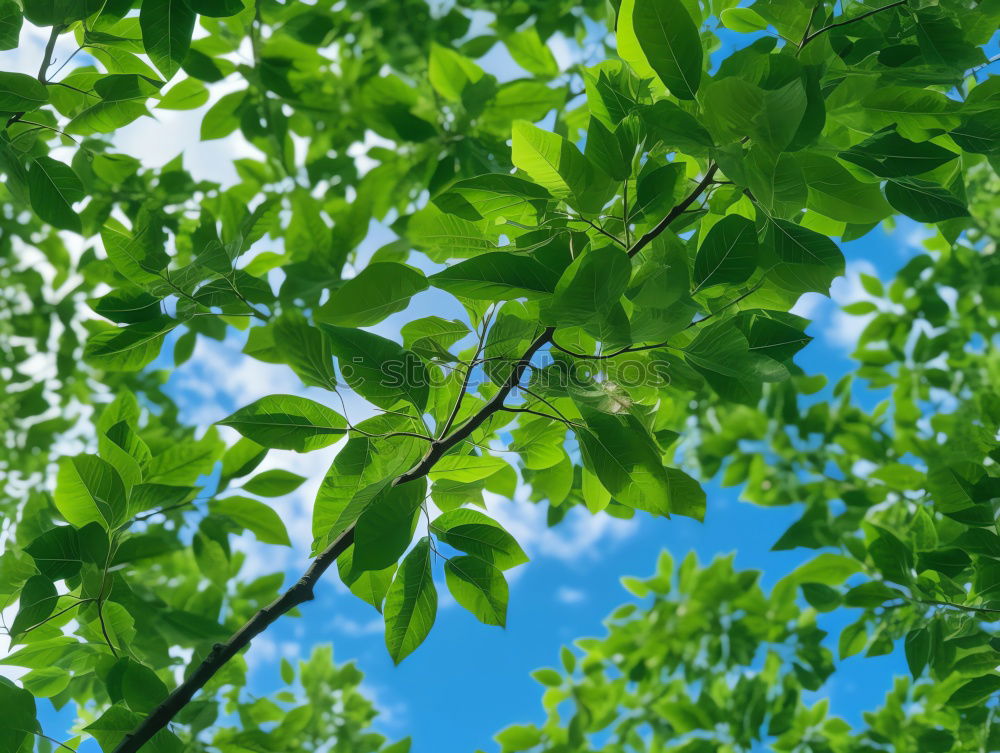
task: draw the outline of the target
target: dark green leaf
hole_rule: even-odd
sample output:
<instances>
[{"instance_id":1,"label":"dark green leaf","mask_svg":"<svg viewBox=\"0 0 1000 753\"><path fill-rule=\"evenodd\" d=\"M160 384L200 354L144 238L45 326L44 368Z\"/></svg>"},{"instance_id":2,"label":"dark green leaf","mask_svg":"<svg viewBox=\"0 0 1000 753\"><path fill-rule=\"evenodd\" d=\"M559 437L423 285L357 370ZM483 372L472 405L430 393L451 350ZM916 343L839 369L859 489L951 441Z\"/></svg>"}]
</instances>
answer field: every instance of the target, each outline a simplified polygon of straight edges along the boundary
<instances>
[{"instance_id":1,"label":"dark green leaf","mask_svg":"<svg viewBox=\"0 0 1000 753\"><path fill-rule=\"evenodd\" d=\"M244 436L265 447L306 452L328 446L338 440L347 430L346 420L332 409L303 397L279 394L262 398L239 410L218 423L236 429Z\"/></svg>"}]
</instances>

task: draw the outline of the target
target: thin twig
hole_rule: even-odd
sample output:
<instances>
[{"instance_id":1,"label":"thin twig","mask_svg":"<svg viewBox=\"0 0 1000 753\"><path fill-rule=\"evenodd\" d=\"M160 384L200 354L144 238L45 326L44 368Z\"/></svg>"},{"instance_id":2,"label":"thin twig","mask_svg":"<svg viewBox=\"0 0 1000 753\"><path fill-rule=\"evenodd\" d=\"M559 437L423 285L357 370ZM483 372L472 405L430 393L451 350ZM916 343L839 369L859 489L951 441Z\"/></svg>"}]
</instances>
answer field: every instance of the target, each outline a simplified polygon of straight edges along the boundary
<instances>
[{"instance_id":1,"label":"thin twig","mask_svg":"<svg viewBox=\"0 0 1000 753\"><path fill-rule=\"evenodd\" d=\"M303 575L287 590L271 603L257 611L225 643L217 643L203 660L188 673L184 680L129 733L125 735L114 749L113 753L137 753L156 733L165 728L230 659L250 645L251 641L283 615L314 598L314 588L327 570L354 542L355 527L351 526L335 536L311 563ZM508 396L518 387L534 356L543 347L553 342L555 327L547 327L533 339L492 396L475 413L445 436L431 443L427 452L411 469L396 477L391 483L394 487L426 476L446 453L458 444L468 441L472 434L497 412L501 411ZM712 165L698 189L678 206L673 208L657 227L638 241L632 249L636 254L695 200L711 179L717 169Z\"/></svg>"},{"instance_id":2,"label":"thin twig","mask_svg":"<svg viewBox=\"0 0 1000 753\"><path fill-rule=\"evenodd\" d=\"M51 65L54 48L58 37L65 28L65 24L56 24L52 28L44 50L43 57L37 75L37 79L42 85L47 85L47 73L48 69ZM26 114L26 110L12 114L5 126L9 126L19 121Z\"/></svg>"},{"instance_id":3,"label":"thin twig","mask_svg":"<svg viewBox=\"0 0 1000 753\"><path fill-rule=\"evenodd\" d=\"M514 406L501 406L500 410L511 413L521 413L534 415L556 421L573 426L577 426L579 425L567 419L562 418L529 408Z\"/></svg>"},{"instance_id":4,"label":"thin twig","mask_svg":"<svg viewBox=\"0 0 1000 753\"><path fill-rule=\"evenodd\" d=\"M628 256L633 257L637 254L658 236L700 196L711 183L718 169L718 165L713 163L706 172L702 180L690 194L670 211L656 226L642 236L628 250Z\"/></svg>"},{"instance_id":5,"label":"thin twig","mask_svg":"<svg viewBox=\"0 0 1000 753\"><path fill-rule=\"evenodd\" d=\"M628 196L628 178L623 183L623 214L622 219L625 237L625 247L628 248L631 244L629 225Z\"/></svg>"},{"instance_id":6,"label":"thin twig","mask_svg":"<svg viewBox=\"0 0 1000 753\"><path fill-rule=\"evenodd\" d=\"M811 41L823 33L835 28L851 24L894 7L905 5L909 0L896 0L896 1L849 19L829 24L806 36L799 45L799 51Z\"/></svg>"},{"instance_id":7,"label":"thin twig","mask_svg":"<svg viewBox=\"0 0 1000 753\"><path fill-rule=\"evenodd\" d=\"M585 223L602 235L608 238L619 245L623 248L627 248L629 246L616 236L590 220L581 216L567 218L571 221L579 221Z\"/></svg>"},{"instance_id":8,"label":"thin twig","mask_svg":"<svg viewBox=\"0 0 1000 753\"><path fill-rule=\"evenodd\" d=\"M484 317L482 329L474 355L469 367L465 372L458 396L451 412L445 422L439 435L438 439L446 435L453 425L458 416L473 373L475 363L484 349L488 326L492 318L492 311L488 311Z\"/></svg>"}]
</instances>

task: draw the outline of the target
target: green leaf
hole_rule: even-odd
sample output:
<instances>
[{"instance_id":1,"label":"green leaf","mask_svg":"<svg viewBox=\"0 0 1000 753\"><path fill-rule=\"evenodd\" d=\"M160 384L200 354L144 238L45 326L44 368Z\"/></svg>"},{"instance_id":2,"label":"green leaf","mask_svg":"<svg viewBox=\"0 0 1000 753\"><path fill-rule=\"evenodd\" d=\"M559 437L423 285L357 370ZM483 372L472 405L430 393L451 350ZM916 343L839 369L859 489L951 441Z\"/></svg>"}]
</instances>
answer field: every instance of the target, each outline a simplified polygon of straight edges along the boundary
<instances>
[{"instance_id":1,"label":"green leaf","mask_svg":"<svg viewBox=\"0 0 1000 753\"><path fill-rule=\"evenodd\" d=\"M415 244L426 249L431 259L438 262L444 262L449 259L473 256L482 252L496 250L497 246L496 242L487 236L483 228L475 222L443 211L433 204L426 206L411 217L407 226L407 235Z\"/></svg>"},{"instance_id":2,"label":"green leaf","mask_svg":"<svg viewBox=\"0 0 1000 753\"><path fill-rule=\"evenodd\" d=\"M881 177L894 178L916 175L930 171L958 157L957 154L928 141L917 143L904 138L893 130L878 133L838 154L840 158L858 165Z\"/></svg>"},{"instance_id":3,"label":"green leaf","mask_svg":"<svg viewBox=\"0 0 1000 753\"><path fill-rule=\"evenodd\" d=\"M442 46L436 43L431 43L428 65L428 78L434 89L447 99L458 102L462 100L463 91L471 85L479 81L483 76L483 70L471 60L455 51Z\"/></svg>"},{"instance_id":4,"label":"green leaf","mask_svg":"<svg viewBox=\"0 0 1000 753\"><path fill-rule=\"evenodd\" d=\"M738 215L728 215L713 226L699 248L695 261L693 278L698 290L718 284L736 284L745 282L757 267L758 249L755 230L753 222Z\"/></svg>"},{"instance_id":5,"label":"green leaf","mask_svg":"<svg viewBox=\"0 0 1000 753\"><path fill-rule=\"evenodd\" d=\"M993 154L1000 150L1000 119L996 108L985 112L975 113L967 117L962 118L960 125L948 134L960 148L967 152L982 154Z\"/></svg>"},{"instance_id":6,"label":"green leaf","mask_svg":"<svg viewBox=\"0 0 1000 753\"><path fill-rule=\"evenodd\" d=\"M145 367L159 355L165 336L180 323L168 317L157 318L118 328L110 328L99 332L89 338L84 349L84 360L92 366L108 371L137 371Z\"/></svg>"},{"instance_id":7,"label":"green leaf","mask_svg":"<svg viewBox=\"0 0 1000 753\"><path fill-rule=\"evenodd\" d=\"M829 553L822 553L807 563L796 568L786 579L798 584L805 583L816 583L831 586L841 585L847 578L861 570L861 565L855 558Z\"/></svg>"},{"instance_id":8,"label":"green leaf","mask_svg":"<svg viewBox=\"0 0 1000 753\"><path fill-rule=\"evenodd\" d=\"M473 222L483 219L496 220L500 218L528 222L544 208L546 200L551 198L549 192L534 183L515 176L499 173L490 173L454 182L444 193L434 198L434 203L442 210Z\"/></svg>"},{"instance_id":9,"label":"green leaf","mask_svg":"<svg viewBox=\"0 0 1000 753\"><path fill-rule=\"evenodd\" d=\"M491 564L472 556L459 556L448 559L445 565L446 580L449 590L459 604L468 610L484 624L505 627L507 604L509 596L507 583L501 571Z\"/></svg>"},{"instance_id":10,"label":"green leaf","mask_svg":"<svg viewBox=\"0 0 1000 753\"><path fill-rule=\"evenodd\" d=\"M447 349L469 334L470 330L467 325L458 320L447 320L434 316L419 318L403 325L400 331L403 338L404 346L418 355L428 360L439 358L450 360L454 359Z\"/></svg>"},{"instance_id":11,"label":"green leaf","mask_svg":"<svg viewBox=\"0 0 1000 753\"><path fill-rule=\"evenodd\" d=\"M612 179L583 155L576 146L557 134L547 132L525 121L514 121L512 135L512 162L554 196L563 199L579 212L598 213L615 190Z\"/></svg>"},{"instance_id":12,"label":"green leaf","mask_svg":"<svg viewBox=\"0 0 1000 753\"><path fill-rule=\"evenodd\" d=\"M42 575L34 575L26 581L19 595L18 611L8 630L12 639L20 637L22 633L39 625L52 614L59 598L54 584L49 578Z\"/></svg>"},{"instance_id":13,"label":"green leaf","mask_svg":"<svg viewBox=\"0 0 1000 753\"><path fill-rule=\"evenodd\" d=\"M227 516L243 528L252 532L261 543L292 546L284 523L275 510L260 501L240 496L231 496L219 499L214 499L209 502L209 511L214 514Z\"/></svg>"},{"instance_id":14,"label":"green leaf","mask_svg":"<svg viewBox=\"0 0 1000 753\"><path fill-rule=\"evenodd\" d=\"M16 753L20 750L25 739L39 728L36 718L36 711L35 700L30 692L17 687L12 681L5 677L0 677L0 708L4 708L4 724L0 729L0 752L5 753Z\"/></svg>"},{"instance_id":15,"label":"green leaf","mask_svg":"<svg viewBox=\"0 0 1000 753\"><path fill-rule=\"evenodd\" d=\"M792 154L782 152L776 154L766 147L755 145L749 150L745 164L747 183L758 203L772 216L786 218L797 216L807 202L807 187L802 169Z\"/></svg>"},{"instance_id":16,"label":"green leaf","mask_svg":"<svg viewBox=\"0 0 1000 753\"><path fill-rule=\"evenodd\" d=\"M337 384L336 375L334 370L332 349L329 339L317 328L310 325L301 313L293 309L282 313L274 325L274 338L275 344L283 359L307 386L315 386L330 390L336 389Z\"/></svg>"},{"instance_id":17,"label":"green leaf","mask_svg":"<svg viewBox=\"0 0 1000 753\"><path fill-rule=\"evenodd\" d=\"M299 487L307 479L289 471L280 469L273 469L256 475L242 485L243 490L256 495L268 497L279 497L290 493Z\"/></svg>"},{"instance_id":18,"label":"green leaf","mask_svg":"<svg viewBox=\"0 0 1000 753\"><path fill-rule=\"evenodd\" d=\"M3 0L0 4L0 50L15 49L18 45L23 18L20 6L13 0Z\"/></svg>"},{"instance_id":19,"label":"green leaf","mask_svg":"<svg viewBox=\"0 0 1000 753\"><path fill-rule=\"evenodd\" d=\"M416 355L390 340L365 331L323 324L320 328L329 339L334 353L338 359L341 373L348 385L368 401L383 409L390 409L404 399L422 412L426 408L429 394L430 376L425 365Z\"/></svg>"},{"instance_id":20,"label":"green leaf","mask_svg":"<svg viewBox=\"0 0 1000 753\"><path fill-rule=\"evenodd\" d=\"M631 35L624 35L619 30L619 48L628 61L630 52L621 49L623 45L631 47L632 34L647 63L673 95L680 99L693 99L698 89L702 72L703 50L697 27L681 0L625 0L622 4L619 15L619 28L626 25L631 31Z\"/></svg>"},{"instance_id":21,"label":"green leaf","mask_svg":"<svg viewBox=\"0 0 1000 753\"><path fill-rule=\"evenodd\" d=\"M966 708L982 704L1000 690L1000 676L992 674L976 678L966 683L956 690L948 699L947 704L959 708Z\"/></svg>"},{"instance_id":22,"label":"green leaf","mask_svg":"<svg viewBox=\"0 0 1000 753\"><path fill-rule=\"evenodd\" d=\"M141 286L161 282L162 272L168 265L170 258L164 249L165 239L148 215L144 216L140 214L132 233L115 219L109 218L101 230L101 236L108 258L119 273L132 282Z\"/></svg>"},{"instance_id":23,"label":"green leaf","mask_svg":"<svg viewBox=\"0 0 1000 753\"><path fill-rule=\"evenodd\" d=\"M109 463L94 455L80 455L60 460L54 496L55 505L64 519L78 529L92 522L96 522L106 529L110 529L123 522L127 513L127 503L125 489L119 474Z\"/></svg>"},{"instance_id":24,"label":"green leaf","mask_svg":"<svg viewBox=\"0 0 1000 753\"><path fill-rule=\"evenodd\" d=\"M455 481L467 483L483 480L508 467L507 463L501 458L490 455L472 455L450 454L443 457L434 465L429 474L432 479L449 479Z\"/></svg>"},{"instance_id":25,"label":"green leaf","mask_svg":"<svg viewBox=\"0 0 1000 753\"><path fill-rule=\"evenodd\" d=\"M860 182L834 158L807 152L798 156L808 188L808 207L834 220L860 224L877 222L891 214L891 209L882 196L877 184Z\"/></svg>"},{"instance_id":26,"label":"green leaf","mask_svg":"<svg viewBox=\"0 0 1000 753\"><path fill-rule=\"evenodd\" d=\"M578 256L564 271L555 288L554 296L544 313L548 320L563 326L577 326L586 322L608 316L626 290L631 274L631 261L624 251L611 245L587 250Z\"/></svg>"},{"instance_id":27,"label":"green leaf","mask_svg":"<svg viewBox=\"0 0 1000 753\"><path fill-rule=\"evenodd\" d=\"M374 497L359 516L355 525L353 564L353 571L358 572L383 570L395 564L410 544L417 521L417 515L426 495L426 480L421 478L405 483L386 487Z\"/></svg>"},{"instance_id":28,"label":"green leaf","mask_svg":"<svg viewBox=\"0 0 1000 753\"><path fill-rule=\"evenodd\" d=\"M374 571L358 571L353 566L353 558L354 548L352 544L337 560L338 571L342 580L355 596L370 604L381 614L383 602L397 568L396 563L382 570Z\"/></svg>"},{"instance_id":29,"label":"green leaf","mask_svg":"<svg viewBox=\"0 0 1000 753\"><path fill-rule=\"evenodd\" d=\"M336 442L347 431L347 421L339 414L325 406L303 397L279 394L262 398L239 410L217 423L236 429L244 436L265 447L306 452L328 446Z\"/></svg>"},{"instance_id":30,"label":"green leaf","mask_svg":"<svg viewBox=\"0 0 1000 753\"><path fill-rule=\"evenodd\" d=\"M384 610L386 627L385 638L387 650L396 665L410 654L424 641L434 623L437 610L437 594L431 571L431 553L429 539L425 537L419 541L402 562L387 593Z\"/></svg>"},{"instance_id":31,"label":"green leaf","mask_svg":"<svg viewBox=\"0 0 1000 753\"><path fill-rule=\"evenodd\" d=\"M712 136L701 122L696 117L669 100L662 100L639 109L640 117L652 136L658 138L667 146L681 149L686 153L701 154L715 145Z\"/></svg>"},{"instance_id":32,"label":"green leaf","mask_svg":"<svg viewBox=\"0 0 1000 753\"><path fill-rule=\"evenodd\" d=\"M919 678L927 664L931 655L931 640L930 631L926 628L917 628L906 634L904 645L906 660L914 681Z\"/></svg>"},{"instance_id":33,"label":"green leaf","mask_svg":"<svg viewBox=\"0 0 1000 753\"><path fill-rule=\"evenodd\" d=\"M558 74L560 69L551 51L541 39L536 29L530 26L522 31L512 32L505 36L503 41L515 62L525 70L531 73L546 76L554 76Z\"/></svg>"},{"instance_id":34,"label":"green leaf","mask_svg":"<svg viewBox=\"0 0 1000 753\"><path fill-rule=\"evenodd\" d=\"M503 252L493 252L484 254L452 265L428 278L431 284L458 296L476 300L506 300L523 297L530 299L542 297L554 291L559 277L553 270L528 256Z\"/></svg>"},{"instance_id":35,"label":"green leaf","mask_svg":"<svg viewBox=\"0 0 1000 753\"><path fill-rule=\"evenodd\" d=\"M726 143L743 139L750 128L756 128L757 122L764 110L764 93L758 86L734 76L713 81L704 87L699 97L705 123L717 142Z\"/></svg>"},{"instance_id":36,"label":"green leaf","mask_svg":"<svg viewBox=\"0 0 1000 753\"><path fill-rule=\"evenodd\" d=\"M968 216L968 210L963 202L940 185L915 178L905 178L886 181L885 196L893 208L912 218L922 222L936 222Z\"/></svg>"},{"instance_id":37,"label":"green leaf","mask_svg":"<svg viewBox=\"0 0 1000 753\"><path fill-rule=\"evenodd\" d=\"M49 102L48 89L35 78L26 74L6 72L0 72L0 111L9 112L24 112L34 110Z\"/></svg>"},{"instance_id":38,"label":"green leaf","mask_svg":"<svg viewBox=\"0 0 1000 753\"><path fill-rule=\"evenodd\" d=\"M628 506L656 514L669 516L671 509L671 490L669 481L656 444L635 416L628 414L612 415L581 407L586 426L575 429L579 440L585 466L597 476L601 483L617 501Z\"/></svg>"},{"instance_id":39,"label":"green leaf","mask_svg":"<svg viewBox=\"0 0 1000 753\"><path fill-rule=\"evenodd\" d=\"M73 208L73 204L85 197L84 186L74 171L68 165L46 156L35 157L30 164L27 175L28 191L32 208L39 218L59 228L81 232L81 224L79 215Z\"/></svg>"},{"instance_id":40,"label":"green leaf","mask_svg":"<svg viewBox=\"0 0 1000 753\"><path fill-rule=\"evenodd\" d=\"M923 141L938 129L949 130L959 125L958 111L961 104L939 92L923 88L899 86L886 86L875 88L863 97L860 103L863 111L875 129L894 125L901 135L914 141Z\"/></svg>"},{"instance_id":41,"label":"green leaf","mask_svg":"<svg viewBox=\"0 0 1000 753\"><path fill-rule=\"evenodd\" d=\"M190 8L185 0L143 0L140 10L139 19L144 48L150 59L168 81L176 74L188 52L196 19L196 13Z\"/></svg>"},{"instance_id":42,"label":"green leaf","mask_svg":"<svg viewBox=\"0 0 1000 753\"><path fill-rule=\"evenodd\" d=\"M722 10L719 16L721 23L730 30L742 33L750 33L766 29L769 23L751 8L743 7L735 7Z\"/></svg>"},{"instance_id":43,"label":"green leaf","mask_svg":"<svg viewBox=\"0 0 1000 753\"><path fill-rule=\"evenodd\" d=\"M91 304L95 312L102 316L115 322L128 324L151 320L158 317L161 313L161 303L160 299L141 290L125 288L110 292Z\"/></svg>"},{"instance_id":44,"label":"green leaf","mask_svg":"<svg viewBox=\"0 0 1000 753\"><path fill-rule=\"evenodd\" d=\"M245 7L243 0L186 0L189 7L198 14L207 17L218 18L234 16L241 12Z\"/></svg>"},{"instance_id":45,"label":"green leaf","mask_svg":"<svg viewBox=\"0 0 1000 753\"><path fill-rule=\"evenodd\" d=\"M457 549L504 570L526 563L528 559L516 540L495 521L483 513L476 510L461 508L446 512L436 518L431 525L431 531L443 542Z\"/></svg>"},{"instance_id":46,"label":"green leaf","mask_svg":"<svg viewBox=\"0 0 1000 753\"><path fill-rule=\"evenodd\" d=\"M427 442L416 437L397 435L383 436L394 432L407 431L418 433L427 431L420 420L396 413L379 416L361 422L357 427L367 435L351 436L335 458L318 491L313 511L314 548L320 549L354 523L366 505L389 481L412 467L428 449Z\"/></svg>"},{"instance_id":47,"label":"green leaf","mask_svg":"<svg viewBox=\"0 0 1000 753\"><path fill-rule=\"evenodd\" d=\"M72 577L79 572L82 565L79 540L76 528L69 526L57 526L44 532L32 541L25 549L35 562L39 572L50 580L54 581Z\"/></svg>"},{"instance_id":48,"label":"green leaf","mask_svg":"<svg viewBox=\"0 0 1000 753\"><path fill-rule=\"evenodd\" d=\"M427 288L428 282L422 273L408 266L392 262L376 262L368 265L355 277L347 281L333 292L329 300L315 312L315 321L346 327L360 327L376 324L390 315L404 310L413 295Z\"/></svg>"},{"instance_id":49,"label":"green leaf","mask_svg":"<svg viewBox=\"0 0 1000 753\"><path fill-rule=\"evenodd\" d=\"M533 725L511 725L497 734L494 739L501 744L504 752L516 753L534 747L542 741L542 732Z\"/></svg>"},{"instance_id":50,"label":"green leaf","mask_svg":"<svg viewBox=\"0 0 1000 753\"><path fill-rule=\"evenodd\" d=\"M774 219L769 221L765 237L766 246L774 254L773 263L768 276L780 287L798 293L812 291L828 294L833 279L843 274L845 267L844 257L837 245L828 237L786 220Z\"/></svg>"},{"instance_id":51,"label":"green leaf","mask_svg":"<svg viewBox=\"0 0 1000 753\"><path fill-rule=\"evenodd\" d=\"M563 682L562 676L556 669L548 668L541 668L530 673L533 678L545 687L560 687ZM568 650L564 646L562 656L565 657ZM567 669L567 672L572 672L572 669ZM572 652L568 655L572 658Z\"/></svg>"},{"instance_id":52,"label":"green leaf","mask_svg":"<svg viewBox=\"0 0 1000 753\"><path fill-rule=\"evenodd\" d=\"M194 78L187 78L180 81L169 89L157 104L157 108L163 110L189 110L199 108L209 100L209 91L202 82Z\"/></svg>"}]
</instances>

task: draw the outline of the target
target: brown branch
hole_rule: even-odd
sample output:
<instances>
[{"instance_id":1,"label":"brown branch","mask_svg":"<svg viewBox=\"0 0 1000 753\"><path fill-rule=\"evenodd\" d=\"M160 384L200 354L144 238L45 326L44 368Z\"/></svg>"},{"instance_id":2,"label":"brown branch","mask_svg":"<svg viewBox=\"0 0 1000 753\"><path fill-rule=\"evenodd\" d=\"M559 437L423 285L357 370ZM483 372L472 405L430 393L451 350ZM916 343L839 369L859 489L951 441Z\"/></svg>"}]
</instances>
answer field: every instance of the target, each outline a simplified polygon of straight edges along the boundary
<instances>
[{"instance_id":1,"label":"brown branch","mask_svg":"<svg viewBox=\"0 0 1000 753\"><path fill-rule=\"evenodd\" d=\"M855 17L842 21L829 24L804 37L799 46L799 51L812 40L825 32L837 27L845 26L864 19L888 9L906 4L909 0L895 0L895 1L879 8L867 12Z\"/></svg>"},{"instance_id":2,"label":"brown branch","mask_svg":"<svg viewBox=\"0 0 1000 753\"><path fill-rule=\"evenodd\" d=\"M57 24L52 27L49 38L45 47L42 61L37 74L37 79L42 85L47 85L47 72L52 63L52 57L55 45L58 37L65 28L65 24ZM26 114L26 110L12 114L5 125L9 126L19 121Z\"/></svg>"},{"instance_id":3,"label":"brown branch","mask_svg":"<svg viewBox=\"0 0 1000 753\"><path fill-rule=\"evenodd\" d=\"M690 194L670 211L656 226L639 238L636 242L627 252L630 257L634 257L638 253L657 237L699 197L712 182L718 167L714 162L708 169L702 180Z\"/></svg>"},{"instance_id":4,"label":"brown branch","mask_svg":"<svg viewBox=\"0 0 1000 753\"><path fill-rule=\"evenodd\" d=\"M487 331L492 314L487 312L484 319L482 332L478 340L477 346L472 359L464 375L461 387L452 410L445 422L439 436L439 439L449 432L460 412L464 397L468 388L475 365L477 360L484 349Z\"/></svg>"},{"instance_id":5,"label":"brown branch","mask_svg":"<svg viewBox=\"0 0 1000 753\"><path fill-rule=\"evenodd\" d=\"M312 562L297 582L270 604L256 612L227 642L215 644L209 653L184 681L179 685L130 733L124 736L112 753L136 753L175 717L229 660L249 645L251 641L287 612L314 598L314 588L326 571L354 541L354 525L336 537ZM505 399L518 387L534 356L545 345L553 344L554 327L546 327L530 344L491 399L470 417L447 435L432 442L427 452L417 464L393 480L392 487L426 476L439 460L453 447L465 441L494 414L504 409ZM637 241L630 255L636 254L692 203L709 184L716 170L713 164L695 191L677 206L652 230Z\"/></svg>"},{"instance_id":6,"label":"brown branch","mask_svg":"<svg viewBox=\"0 0 1000 753\"><path fill-rule=\"evenodd\" d=\"M249 645L251 641L284 614L314 598L314 587L326 571L354 541L354 529L352 525L331 542L313 561L301 578L290 588L273 602L260 610L225 643L215 644L209 654L181 684L143 720L135 730L124 737L115 749L113 753L135 753L159 731L163 729L227 661ZM427 453L413 468L394 479L394 486L425 476L448 450L466 439L494 413L501 409L506 398L519 383L531 359L538 350L550 341L554 328L547 328L534 340L490 401L449 435L432 443Z\"/></svg>"}]
</instances>

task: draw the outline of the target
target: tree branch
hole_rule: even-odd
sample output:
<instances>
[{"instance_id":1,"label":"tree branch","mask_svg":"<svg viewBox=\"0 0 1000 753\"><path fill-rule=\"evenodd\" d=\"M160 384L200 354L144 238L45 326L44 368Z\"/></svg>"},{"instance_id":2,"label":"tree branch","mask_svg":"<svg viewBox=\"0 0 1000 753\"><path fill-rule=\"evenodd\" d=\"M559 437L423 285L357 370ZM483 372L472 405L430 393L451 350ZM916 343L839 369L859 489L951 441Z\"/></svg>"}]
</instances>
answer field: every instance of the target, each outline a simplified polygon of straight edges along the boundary
<instances>
[{"instance_id":1,"label":"tree branch","mask_svg":"<svg viewBox=\"0 0 1000 753\"><path fill-rule=\"evenodd\" d=\"M314 587L337 558L353 544L355 530L353 525L335 538L313 561L297 582L270 604L256 612L227 642L215 644L210 652L182 683L175 688L134 730L123 737L112 753L136 753L175 717L229 660L250 644L252 640L284 614L314 598ZM517 388L533 357L545 345L552 344L555 327L546 327L530 344L491 399L448 435L431 442L428 451L416 465L393 480L393 487L425 476L450 449L467 439L494 414L504 409L504 401ZM695 191L670 211L656 227L637 241L629 255L637 253L688 207L708 186L717 168L713 164Z\"/></svg>"},{"instance_id":2,"label":"tree branch","mask_svg":"<svg viewBox=\"0 0 1000 753\"><path fill-rule=\"evenodd\" d=\"M658 236L700 196L711 183L718 169L718 165L713 163L708 169L702 180L690 194L670 211L656 226L639 238L636 242L627 252L629 256L633 257L649 244Z\"/></svg>"},{"instance_id":3,"label":"tree branch","mask_svg":"<svg viewBox=\"0 0 1000 753\"><path fill-rule=\"evenodd\" d=\"M42 61L37 74L37 79L42 85L47 85L47 72L52 63L52 57L58 37L65 28L65 24L57 24L52 27L49 38L45 47ZM26 110L12 114L5 126L9 126L19 121L26 114Z\"/></svg>"},{"instance_id":4,"label":"tree branch","mask_svg":"<svg viewBox=\"0 0 1000 753\"><path fill-rule=\"evenodd\" d=\"M273 602L256 613L225 643L215 644L209 654L179 686L145 718L135 730L124 737L113 753L135 753L176 716L209 681L226 662L250 644L252 640L280 617L301 604L313 599L315 586L326 571L354 541L354 529L352 525L331 542L313 561L301 578L290 588ZM534 340L490 401L449 435L432 443L427 453L413 468L394 479L394 486L425 476L448 450L466 439L494 413L500 410L505 399L519 383L534 354L550 340L555 328L547 328Z\"/></svg>"},{"instance_id":5,"label":"tree branch","mask_svg":"<svg viewBox=\"0 0 1000 753\"><path fill-rule=\"evenodd\" d=\"M848 25L894 7L904 5L909 1L907 0L894 0L896 1L867 12L855 17L842 21L829 24L804 37L798 48L799 52L811 41L825 32L837 27Z\"/></svg>"}]
</instances>

